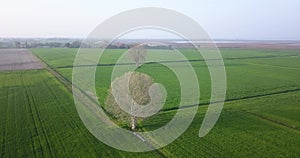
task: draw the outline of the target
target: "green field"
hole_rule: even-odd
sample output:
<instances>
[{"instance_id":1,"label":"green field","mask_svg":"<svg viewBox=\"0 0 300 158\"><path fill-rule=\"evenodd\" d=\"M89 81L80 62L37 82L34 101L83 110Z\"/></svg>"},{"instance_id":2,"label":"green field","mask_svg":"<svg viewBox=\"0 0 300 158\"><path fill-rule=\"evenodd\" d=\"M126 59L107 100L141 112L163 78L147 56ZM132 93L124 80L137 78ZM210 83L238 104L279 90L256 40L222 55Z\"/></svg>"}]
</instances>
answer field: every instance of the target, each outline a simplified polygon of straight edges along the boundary
<instances>
[{"instance_id":1,"label":"green field","mask_svg":"<svg viewBox=\"0 0 300 158\"><path fill-rule=\"evenodd\" d=\"M143 153L132 153L120 151L112 148L102 143L91 135L81 121L76 111L71 92L56 78L46 70L10 71L0 72L0 108L3 113L0 117L1 126L0 131L0 157L130 157L258 157L300 157L300 50L257 50L235 49L221 49L227 72L227 92L225 106L217 123L211 132L203 138L198 138L198 132L210 98L210 77L206 64L194 50L183 49L184 55L190 60L199 78L201 97L201 105L192 124L184 134L171 144L156 151ZM158 128L168 122L174 115L179 102L180 90L178 81L169 69L159 64L146 64L137 70L152 75L156 82L162 83L167 88L168 98L162 112L144 121L140 126L144 130L150 130ZM51 68L59 73L68 80L72 80L72 67L77 49L43 49L32 49L30 50ZM110 85L110 76L113 66L106 65L97 67L96 78L96 89L101 103L103 103ZM124 50L106 50L99 64L110 64L115 62ZM85 49L88 58L95 56L95 49ZM171 52L164 50L152 50L147 53L158 53L166 55Z\"/></svg>"},{"instance_id":2,"label":"green field","mask_svg":"<svg viewBox=\"0 0 300 158\"><path fill-rule=\"evenodd\" d=\"M281 94L244 100L229 102L225 103L225 107L216 125L208 135L202 138L198 138L198 133L206 108L205 106L200 108L194 121L187 131L178 139L170 145L169 145L161 149L164 154L170 157L299 157L300 152L299 147L300 143L299 120L299 115L300 109L299 105L300 97L299 99L300 92L291 92L293 93ZM144 125L149 130L162 126L166 121L172 117L172 112L165 112L145 122ZM297 129L288 127L278 123L281 122L298 127Z\"/></svg>"},{"instance_id":3,"label":"green field","mask_svg":"<svg viewBox=\"0 0 300 158\"><path fill-rule=\"evenodd\" d=\"M221 50L227 73L227 92L226 99L228 100L239 99L261 95L265 95L285 91L300 89L300 73L299 68L300 52L298 51L247 50L233 49L226 49ZM174 74L169 69L162 65L158 64L150 64L148 65L143 65L138 71L146 73L152 76L157 82L161 83L166 87L168 94L166 105L164 108L168 109L176 107L178 104L178 99L180 95L180 86ZM67 51L63 53L64 49L34 49L33 52L34 53L59 72L69 80L72 81L72 67L71 67L75 57L76 49L65 49ZM199 79L201 95L201 103L208 103L210 98L210 78L208 68L200 55L196 51L187 49L182 51L189 60L200 60L191 62L196 72ZM98 66L96 74L96 86L98 94L99 94L101 103L103 103L110 85L111 75L114 66ZM114 63L124 50L107 50L103 55L99 63L105 64ZM151 50L147 53L159 53L164 55L173 53L171 51L165 50ZM94 56L97 52L93 49L87 49L83 51L89 56ZM182 71L185 71L186 67L181 67ZM175 66L179 63L174 63ZM81 69L86 69L86 66Z\"/></svg>"},{"instance_id":4,"label":"green field","mask_svg":"<svg viewBox=\"0 0 300 158\"><path fill-rule=\"evenodd\" d=\"M1 104L0 108L3 113L0 117L1 126L0 130L1 134L0 138L1 142L0 150L1 152L1 157L87 157L125 157L136 156L136 154L119 151L109 147L94 138L88 131L81 122L74 105L71 93L57 80L50 73L45 70L34 70L30 71L0 72L0 96ZM156 155L150 152L137 155L145 157Z\"/></svg>"}]
</instances>

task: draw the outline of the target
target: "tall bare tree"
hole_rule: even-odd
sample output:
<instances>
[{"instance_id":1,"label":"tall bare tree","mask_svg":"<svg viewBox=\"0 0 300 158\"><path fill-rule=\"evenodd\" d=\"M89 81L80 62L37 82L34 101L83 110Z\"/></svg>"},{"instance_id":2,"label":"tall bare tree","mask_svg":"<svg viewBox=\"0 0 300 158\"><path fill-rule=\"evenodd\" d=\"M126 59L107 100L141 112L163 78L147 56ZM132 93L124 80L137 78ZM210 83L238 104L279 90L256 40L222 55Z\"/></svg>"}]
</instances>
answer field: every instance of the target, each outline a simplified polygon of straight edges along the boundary
<instances>
[{"instance_id":1,"label":"tall bare tree","mask_svg":"<svg viewBox=\"0 0 300 158\"><path fill-rule=\"evenodd\" d=\"M145 45L137 45L129 49L128 53L128 57L131 61L135 62L136 66L136 68L140 67L140 66L146 59L146 50L144 46Z\"/></svg>"},{"instance_id":2,"label":"tall bare tree","mask_svg":"<svg viewBox=\"0 0 300 158\"><path fill-rule=\"evenodd\" d=\"M129 72L124 75L118 78L116 78L112 84L115 84L114 87L118 87L118 91L122 91L126 87L124 82L128 82L128 77L130 77L129 84L129 89L130 95L135 102L132 102L127 105L130 110L130 114L121 109L118 104L114 97L112 92L112 88L109 89L108 95L105 101L105 107L106 111L119 121L119 123L126 124L128 125L130 122L130 126L133 131L136 128L138 120L142 120L142 118L134 115L135 105L135 104L144 105L148 104L149 103L151 99L148 93L149 89L153 83L153 79L149 76L145 74L136 72ZM120 94L118 95L123 95L122 98L123 102L128 104L128 96L125 95L127 94Z\"/></svg>"}]
</instances>

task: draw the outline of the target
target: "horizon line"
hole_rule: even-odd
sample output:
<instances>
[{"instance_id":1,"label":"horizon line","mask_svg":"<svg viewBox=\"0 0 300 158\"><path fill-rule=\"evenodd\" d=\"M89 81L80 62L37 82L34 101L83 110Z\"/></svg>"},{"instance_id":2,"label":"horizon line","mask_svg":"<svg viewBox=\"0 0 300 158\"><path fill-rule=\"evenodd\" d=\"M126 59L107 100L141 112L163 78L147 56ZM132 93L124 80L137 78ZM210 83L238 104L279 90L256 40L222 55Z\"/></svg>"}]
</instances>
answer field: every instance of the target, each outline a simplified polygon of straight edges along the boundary
<instances>
[{"instance_id":1,"label":"horizon line","mask_svg":"<svg viewBox=\"0 0 300 158\"><path fill-rule=\"evenodd\" d=\"M300 37L299 39L255 39L237 38L218 38L204 39L198 38L200 39L191 39L194 40L205 40L222 41L300 41ZM54 37L56 36L50 37L17 37L19 36L11 37L1 37L0 35L0 39L62 39L79 40L83 40L88 38L82 37ZM116 40L180 40L184 41L186 39L178 38L121 38ZM104 40L108 40L108 38L90 38L88 39Z\"/></svg>"}]
</instances>

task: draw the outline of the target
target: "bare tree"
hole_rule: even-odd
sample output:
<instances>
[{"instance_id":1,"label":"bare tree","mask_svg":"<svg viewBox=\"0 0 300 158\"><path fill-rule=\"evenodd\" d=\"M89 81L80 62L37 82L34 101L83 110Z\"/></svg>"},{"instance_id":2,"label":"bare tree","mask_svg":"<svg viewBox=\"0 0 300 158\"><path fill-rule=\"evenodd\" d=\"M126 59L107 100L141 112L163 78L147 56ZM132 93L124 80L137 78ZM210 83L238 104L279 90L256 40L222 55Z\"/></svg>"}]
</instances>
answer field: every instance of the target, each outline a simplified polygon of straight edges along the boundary
<instances>
[{"instance_id":1,"label":"bare tree","mask_svg":"<svg viewBox=\"0 0 300 158\"><path fill-rule=\"evenodd\" d=\"M154 82L153 81L151 77L145 74L136 72L129 72L124 75L120 77L115 79L113 83L115 87L118 87L118 91L123 91L123 89L127 87L122 85L127 84L123 82L128 82L128 77L130 77L129 84L129 89L130 95L134 101L129 101L128 103L128 96L125 94L117 94L120 95L124 95L122 96L121 96L123 103L121 104L127 104L128 108L129 110L130 108L130 113L126 112L125 111L121 109L112 93L112 88L109 89L108 95L105 101L105 107L106 111L110 114L122 124L128 124L130 121L130 126L133 131L136 128L138 120L142 120L142 118L134 115L135 108L135 104L144 105L148 104L149 103L151 99L148 93L149 89Z\"/></svg>"},{"instance_id":2,"label":"bare tree","mask_svg":"<svg viewBox=\"0 0 300 158\"><path fill-rule=\"evenodd\" d=\"M131 61L135 62L136 66L136 68L140 67L140 66L146 59L146 50L144 46L145 45L137 45L129 49L128 53L128 57Z\"/></svg>"}]
</instances>

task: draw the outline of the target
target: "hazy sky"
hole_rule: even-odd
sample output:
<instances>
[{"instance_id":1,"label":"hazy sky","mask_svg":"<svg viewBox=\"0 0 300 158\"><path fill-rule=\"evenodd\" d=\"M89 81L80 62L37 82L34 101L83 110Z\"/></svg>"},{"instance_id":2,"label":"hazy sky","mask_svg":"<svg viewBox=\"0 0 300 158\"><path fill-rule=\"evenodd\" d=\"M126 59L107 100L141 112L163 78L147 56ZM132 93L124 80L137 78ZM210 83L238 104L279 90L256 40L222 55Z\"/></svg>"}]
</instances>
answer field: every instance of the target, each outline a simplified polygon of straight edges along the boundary
<instances>
[{"instance_id":1,"label":"hazy sky","mask_svg":"<svg viewBox=\"0 0 300 158\"><path fill-rule=\"evenodd\" d=\"M142 7L161 7L175 10L187 15L195 20L205 28L213 38L246 39L265 39L278 40L283 39L300 40L300 0L205 0L112 0L108 1L98 0L1 0L0 7L0 38L3 37L84 37L100 23L104 20L122 11Z\"/></svg>"}]
</instances>

